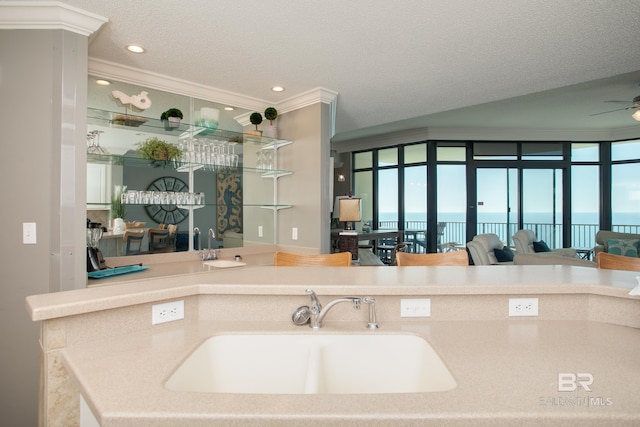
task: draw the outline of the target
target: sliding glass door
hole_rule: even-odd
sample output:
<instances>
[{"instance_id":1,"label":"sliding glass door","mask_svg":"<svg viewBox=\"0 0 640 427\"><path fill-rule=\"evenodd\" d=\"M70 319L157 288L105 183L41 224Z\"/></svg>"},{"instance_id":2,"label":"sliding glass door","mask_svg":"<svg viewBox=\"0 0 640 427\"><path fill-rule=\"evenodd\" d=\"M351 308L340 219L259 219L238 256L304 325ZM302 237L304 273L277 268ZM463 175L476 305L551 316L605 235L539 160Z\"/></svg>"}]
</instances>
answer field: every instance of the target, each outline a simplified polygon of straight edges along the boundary
<instances>
[{"instance_id":1,"label":"sliding glass door","mask_svg":"<svg viewBox=\"0 0 640 427\"><path fill-rule=\"evenodd\" d=\"M512 235L518 229L518 187L518 171L514 168L478 168L476 172L477 196L476 209L477 215L476 219L477 223L476 234L494 233L503 241L510 244Z\"/></svg>"},{"instance_id":2,"label":"sliding glass door","mask_svg":"<svg viewBox=\"0 0 640 427\"><path fill-rule=\"evenodd\" d=\"M477 168L476 173L477 200L476 205L477 234L494 233L507 244L511 245L513 234L522 228L532 230L539 239L543 240L552 248L562 247L563 203L563 178L562 169L540 169L526 168L520 170L520 175L517 168Z\"/></svg>"},{"instance_id":3,"label":"sliding glass door","mask_svg":"<svg viewBox=\"0 0 640 427\"><path fill-rule=\"evenodd\" d=\"M563 176L562 169L522 169L522 228L533 230L539 240L544 240L551 249L563 247L562 235L563 225Z\"/></svg>"}]
</instances>

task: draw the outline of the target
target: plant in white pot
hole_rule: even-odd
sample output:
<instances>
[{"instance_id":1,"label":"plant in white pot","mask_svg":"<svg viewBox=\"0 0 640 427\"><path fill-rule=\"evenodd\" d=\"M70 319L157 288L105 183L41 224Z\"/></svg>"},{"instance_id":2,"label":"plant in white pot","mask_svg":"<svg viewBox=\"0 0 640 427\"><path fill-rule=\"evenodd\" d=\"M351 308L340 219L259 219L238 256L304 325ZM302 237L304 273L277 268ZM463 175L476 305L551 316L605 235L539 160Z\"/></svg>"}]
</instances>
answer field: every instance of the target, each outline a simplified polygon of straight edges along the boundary
<instances>
[{"instance_id":1,"label":"plant in white pot","mask_svg":"<svg viewBox=\"0 0 640 427\"><path fill-rule=\"evenodd\" d=\"M278 114L277 110L273 107L267 107L264 112L264 116L269 122L269 126L265 132L267 136L274 138L278 137L277 127L274 122L277 118Z\"/></svg>"},{"instance_id":2,"label":"plant in white pot","mask_svg":"<svg viewBox=\"0 0 640 427\"><path fill-rule=\"evenodd\" d=\"M113 232L116 233L122 233L125 231L124 222L125 212L124 205L122 202L122 194L126 192L128 186L124 185L115 185L111 203L111 213Z\"/></svg>"},{"instance_id":3,"label":"plant in white pot","mask_svg":"<svg viewBox=\"0 0 640 427\"><path fill-rule=\"evenodd\" d=\"M250 123L254 125L256 130L247 132L245 132L249 135L262 136L262 131L258 130L258 126L262 123L263 119L262 115L257 112L255 112L250 115L249 120L250 118Z\"/></svg>"},{"instance_id":4,"label":"plant in white pot","mask_svg":"<svg viewBox=\"0 0 640 427\"><path fill-rule=\"evenodd\" d=\"M166 130L173 130L179 128L180 122L183 118L183 114L180 109L175 108L171 108L161 114L161 119L163 122Z\"/></svg>"}]
</instances>

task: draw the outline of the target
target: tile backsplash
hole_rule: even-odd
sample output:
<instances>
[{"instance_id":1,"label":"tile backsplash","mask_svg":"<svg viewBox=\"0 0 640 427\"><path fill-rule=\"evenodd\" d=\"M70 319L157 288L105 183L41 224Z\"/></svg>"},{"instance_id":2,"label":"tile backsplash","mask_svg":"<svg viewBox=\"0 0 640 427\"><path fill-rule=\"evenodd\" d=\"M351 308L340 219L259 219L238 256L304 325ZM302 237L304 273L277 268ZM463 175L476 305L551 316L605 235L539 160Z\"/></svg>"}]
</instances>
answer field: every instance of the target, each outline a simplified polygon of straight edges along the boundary
<instances>
[{"instance_id":1,"label":"tile backsplash","mask_svg":"<svg viewBox=\"0 0 640 427\"><path fill-rule=\"evenodd\" d=\"M110 212L108 209L100 210L87 210L86 213L87 218L92 222L96 222L101 223L103 227L111 228L110 219Z\"/></svg>"}]
</instances>

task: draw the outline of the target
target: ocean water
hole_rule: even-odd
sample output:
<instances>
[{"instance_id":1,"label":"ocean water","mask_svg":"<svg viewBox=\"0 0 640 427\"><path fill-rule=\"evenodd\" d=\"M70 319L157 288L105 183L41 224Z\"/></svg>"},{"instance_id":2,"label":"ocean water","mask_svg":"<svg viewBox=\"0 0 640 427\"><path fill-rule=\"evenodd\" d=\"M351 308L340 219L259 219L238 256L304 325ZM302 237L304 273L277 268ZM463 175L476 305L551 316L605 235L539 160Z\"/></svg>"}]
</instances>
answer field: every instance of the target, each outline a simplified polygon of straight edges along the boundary
<instances>
[{"instance_id":1,"label":"ocean water","mask_svg":"<svg viewBox=\"0 0 640 427\"><path fill-rule=\"evenodd\" d=\"M599 217L598 213L594 212L585 213L581 212L572 214L572 220L573 224L599 225ZM614 225L629 225L640 226L640 212L636 213L619 213L614 215ZM506 223L506 218L504 213L481 213L478 217L478 222L485 223ZM462 212L450 212L448 213L438 213L438 221L451 222L466 222L466 214ZM525 218L525 222L530 223L535 223L548 224L552 222L551 214L546 213L529 213ZM405 213L405 221L426 221L426 213L411 213ZM379 221L397 221L397 213L382 212L379 215Z\"/></svg>"}]
</instances>

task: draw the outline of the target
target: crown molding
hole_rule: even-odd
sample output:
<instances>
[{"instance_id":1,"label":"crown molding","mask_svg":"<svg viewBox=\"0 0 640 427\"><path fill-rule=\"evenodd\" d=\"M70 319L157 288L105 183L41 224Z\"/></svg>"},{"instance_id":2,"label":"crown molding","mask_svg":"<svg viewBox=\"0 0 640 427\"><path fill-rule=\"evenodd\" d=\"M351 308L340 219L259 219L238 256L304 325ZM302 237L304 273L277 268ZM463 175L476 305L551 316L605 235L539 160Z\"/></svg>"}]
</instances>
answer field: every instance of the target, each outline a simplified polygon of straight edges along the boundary
<instances>
[{"instance_id":1,"label":"crown molding","mask_svg":"<svg viewBox=\"0 0 640 427\"><path fill-rule=\"evenodd\" d=\"M90 57L88 61L88 73L93 76L151 88L176 94L187 96L240 108L254 110L261 110L269 102L258 98L243 95L232 92L195 83L169 76Z\"/></svg>"},{"instance_id":2,"label":"crown molding","mask_svg":"<svg viewBox=\"0 0 640 427\"><path fill-rule=\"evenodd\" d=\"M108 22L107 18L70 6L58 1L0 1L0 29L61 29L82 35L89 36L99 29L104 23Z\"/></svg>"},{"instance_id":3,"label":"crown molding","mask_svg":"<svg viewBox=\"0 0 640 427\"><path fill-rule=\"evenodd\" d=\"M90 57L88 61L88 73L93 76L151 88L168 92L254 111L262 111L267 105L273 105L270 101L236 93L160 74ZM319 87L289 98L274 105L281 114L308 106L317 103L333 103L339 93L328 89ZM248 117L251 113L238 116L239 121L244 121L246 116L246 124L249 124Z\"/></svg>"},{"instance_id":4,"label":"crown molding","mask_svg":"<svg viewBox=\"0 0 640 427\"><path fill-rule=\"evenodd\" d=\"M334 105L338 95L338 93L329 89L318 87L313 89L289 98L274 105L274 107L278 110L278 114L284 114L288 112L296 110L319 103ZM235 120L243 126L251 124L249 118L252 112L248 112L234 117Z\"/></svg>"},{"instance_id":5,"label":"crown molding","mask_svg":"<svg viewBox=\"0 0 640 427\"><path fill-rule=\"evenodd\" d=\"M279 102L277 105L279 112L284 113L302 108L318 103L333 104L337 98L338 92L322 87L317 87Z\"/></svg>"}]
</instances>

